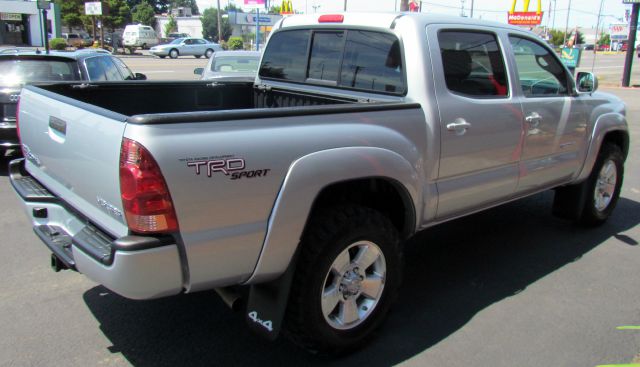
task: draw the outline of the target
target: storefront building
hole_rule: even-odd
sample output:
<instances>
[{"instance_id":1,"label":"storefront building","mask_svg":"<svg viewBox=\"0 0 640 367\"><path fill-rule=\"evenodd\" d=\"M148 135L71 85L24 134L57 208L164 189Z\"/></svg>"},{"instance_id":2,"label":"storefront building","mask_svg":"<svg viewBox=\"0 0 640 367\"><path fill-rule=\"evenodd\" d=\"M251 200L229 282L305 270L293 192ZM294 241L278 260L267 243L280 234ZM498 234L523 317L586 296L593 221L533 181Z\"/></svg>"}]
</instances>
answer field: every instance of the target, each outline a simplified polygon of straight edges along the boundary
<instances>
[{"instance_id":1,"label":"storefront building","mask_svg":"<svg viewBox=\"0 0 640 367\"><path fill-rule=\"evenodd\" d=\"M35 1L5 0L0 0L0 45L29 46L44 47L41 17L41 10L39 10ZM54 37L60 36L60 14L58 8L52 3L50 3L50 8L47 12L48 26L49 33Z\"/></svg>"}]
</instances>

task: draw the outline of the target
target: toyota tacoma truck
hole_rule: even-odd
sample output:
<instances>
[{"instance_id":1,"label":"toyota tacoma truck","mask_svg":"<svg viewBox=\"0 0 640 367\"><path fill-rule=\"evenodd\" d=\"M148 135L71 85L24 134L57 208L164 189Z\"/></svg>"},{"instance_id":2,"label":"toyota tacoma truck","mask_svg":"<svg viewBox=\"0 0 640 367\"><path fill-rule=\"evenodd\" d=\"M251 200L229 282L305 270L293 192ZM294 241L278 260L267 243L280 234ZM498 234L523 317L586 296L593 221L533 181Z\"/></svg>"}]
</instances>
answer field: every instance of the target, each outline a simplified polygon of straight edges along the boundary
<instances>
[{"instance_id":1,"label":"toyota tacoma truck","mask_svg":"<svg viewBox=\"0 0 640 367\"><path fill-rule=\"evenodd\" d=\"M340 351L361 345L380 325L398 292L402 271L402 242L422 229L546 190L556 190L552 213L585 225L600 225L611 215L620 194L629 142L625 106L617 97L596 91L598 82L590 72L572 75L546 43L533 34L511 26L468 19L421 14L347 13L288 17L273 27L255 82L163 82L63 83L25 87L20 97L18 122L24 158L10 162L10 177L39 238L51 250L54 269L74 269L115 292L131 299L147 299L215 289L229 305L243 307L249 326L272 339L282 330L296 343L315 351Z\"/></svg>"}]
</instances>

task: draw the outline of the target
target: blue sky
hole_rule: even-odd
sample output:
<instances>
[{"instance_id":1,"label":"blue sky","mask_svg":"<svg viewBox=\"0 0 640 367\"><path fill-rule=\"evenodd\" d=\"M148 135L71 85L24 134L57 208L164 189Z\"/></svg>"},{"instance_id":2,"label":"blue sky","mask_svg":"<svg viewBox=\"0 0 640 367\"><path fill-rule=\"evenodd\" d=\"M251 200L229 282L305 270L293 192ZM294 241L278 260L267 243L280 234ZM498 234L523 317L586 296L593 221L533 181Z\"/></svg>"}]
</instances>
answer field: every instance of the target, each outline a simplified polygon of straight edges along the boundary
<instances>
[{"instance_id":1,"label":"blue sky","mask_svg":"<svg viewBox=\"0 0 640 367\"><path fill-rule=\"evenodd\" d=\"M597 15L601 0L572 0L569 21L569 27L595 27L597 20ZM474 0L474 18L478 18L506 23L507 13L512 5L512 0ZM544 14L542 23L543 27L547 25L560 29L564 28L567 18L567 11L570 0L542 0L542 7ZM342 11L344 4L344 0L292 0L294 8L299 11L313 13L315 8L318 12L335 12ZM347 0L348 11L393 11L399 7L400 0ZM461 11L462 0L430 0L423 2L423 12L436 13L452 15L460 15ZM630 9L630 5L624 5L621 0L604 0L603 15L601 22L605 27L612 23L618 23L625 13L625 9ZM197 0L198 5L201 11L216 4L216 0ZM230 2L242 7L244 0L220 0L222 8ZM464 0L464 12L469 17L472 0ZM517 0L516 11L522 10L524 6L524 0ZM531 0L529 10L534 12L537 7L537 0ZM548 18L548 13L550 4L552 11L555 3L555 21L553 14ZM274 4L281 5L281 0L271 0Z\"/></svg>"}]
</instances>

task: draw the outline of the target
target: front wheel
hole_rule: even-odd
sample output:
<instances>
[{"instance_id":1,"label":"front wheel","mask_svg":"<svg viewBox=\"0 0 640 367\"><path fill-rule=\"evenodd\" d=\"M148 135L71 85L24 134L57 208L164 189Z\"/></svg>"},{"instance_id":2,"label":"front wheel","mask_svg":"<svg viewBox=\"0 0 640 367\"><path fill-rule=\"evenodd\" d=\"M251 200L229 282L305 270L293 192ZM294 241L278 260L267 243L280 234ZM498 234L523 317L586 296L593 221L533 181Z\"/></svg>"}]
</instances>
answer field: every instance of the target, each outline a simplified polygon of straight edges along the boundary
<instances>
[{"instance_id":1,"label":"front wheel","mask_svg":"<svg viewBox=\"0 0 640 367\"><path fill-rule=\"evenodd\" d=\"M592 226L604 223L612 213L618 201L623 180L624 170L624 157L622 151L616 144L605 143L602 147L592 171L589 177L585 183L587 192L585 205L579 223Z\"/></svg>"},{"instance_id":2,"label":"front wheel","mask_svg":"<svg viewBox=\"0 0 640 367\"><path fill-rule=\"evenodd\" d=\"M291 290L285 323L287 334L296 343L313 351L337 353L360 346L383 321L397 295L398 289L401 282L402 256L397 230L385 216L374 210L357 206L349 206L328 210L312 219L301 244L301 249Z\"/></svg>"},{"instance_id":3,"label":"front wheel","mask_svg":"<svg viewBox=\"0 0 640 367\"><path fill-rule=\"evenodd\" d=\"M205 53L205 57L208 58L209 58L213 55L214 51L211 49L207 49Z\"/></svg>"}]
</instances>

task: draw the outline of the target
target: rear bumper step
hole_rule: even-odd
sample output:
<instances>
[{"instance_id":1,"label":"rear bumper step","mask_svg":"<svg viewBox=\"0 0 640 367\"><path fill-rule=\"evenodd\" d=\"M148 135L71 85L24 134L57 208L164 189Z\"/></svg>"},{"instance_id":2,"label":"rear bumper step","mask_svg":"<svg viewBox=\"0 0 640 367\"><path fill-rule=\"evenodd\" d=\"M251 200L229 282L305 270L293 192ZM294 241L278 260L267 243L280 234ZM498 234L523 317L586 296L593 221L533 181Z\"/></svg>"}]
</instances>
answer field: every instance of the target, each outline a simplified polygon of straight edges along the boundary
<instances>
[{"instance_id":1,"label":"rear bumper step","mask_svg":"<svg viewBox=\"0 0 640 367\"><path fill-rule=\"evenodd\" d=\"M10 162L10 181L26 208L35 233L53 253L51 261L54 270L71 269L79 271L95 281L126 297L136 299L148 299L180 293L184 289L182 267L175 239L169 235L156 237L131 235L115 238L94 225L89 224L89 220L52 193L24 170L24 158Z\"/></svg>"}]
</instances>

